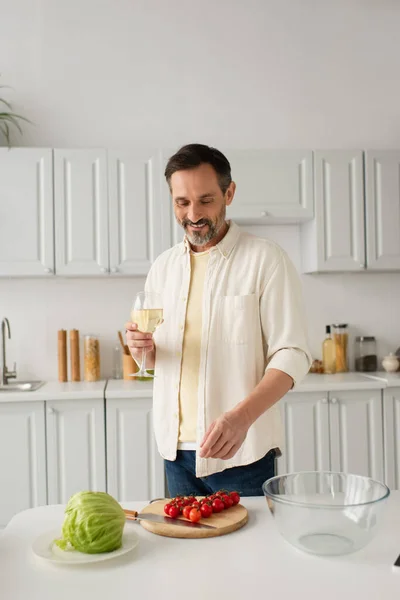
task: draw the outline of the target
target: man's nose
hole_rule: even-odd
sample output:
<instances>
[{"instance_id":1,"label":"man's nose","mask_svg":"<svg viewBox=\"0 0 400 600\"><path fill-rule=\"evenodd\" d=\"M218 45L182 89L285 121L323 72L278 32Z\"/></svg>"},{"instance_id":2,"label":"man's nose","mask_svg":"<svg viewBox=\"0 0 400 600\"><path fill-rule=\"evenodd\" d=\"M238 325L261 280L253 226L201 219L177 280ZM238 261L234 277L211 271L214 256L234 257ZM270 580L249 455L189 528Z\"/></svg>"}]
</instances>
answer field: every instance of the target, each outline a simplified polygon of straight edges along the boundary
<instances>
[{"instance_id":1,"label":"man's nose","mask_svg":"<svg viewBox=\"0 0 400 600\"><path fill-rule=\"evenodd\" d=\"M195 223L204 217L202 215L201 213L201 210L195 207L191 207L188 212L187 218L193 223Z\"/></svg>"}]
</instances>

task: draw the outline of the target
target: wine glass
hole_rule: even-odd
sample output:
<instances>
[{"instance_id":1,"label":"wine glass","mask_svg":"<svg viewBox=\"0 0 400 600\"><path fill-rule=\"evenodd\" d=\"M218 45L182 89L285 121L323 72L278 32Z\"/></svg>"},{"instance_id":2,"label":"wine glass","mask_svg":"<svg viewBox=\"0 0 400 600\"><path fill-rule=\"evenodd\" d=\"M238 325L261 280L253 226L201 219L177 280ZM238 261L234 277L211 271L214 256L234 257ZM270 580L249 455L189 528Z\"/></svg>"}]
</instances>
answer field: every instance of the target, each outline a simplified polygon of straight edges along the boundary
<instances>
[{"instance_id":1,"label":"wine glass","mask_svg":"<svg viewBox=\"0 0 400 600\"><path fill-rule=\"evenodd\" d=\"M162 300L160 295L152 292L143 292L137 293L131 311L131 321L137 324L138 330L143 333L153 333L163 320ZM139 372L130 375L137 377L155 378L153 374L146 370L146 349L143 347L141 364L135 359L139 367Z\"/></svg>"}]
</instances>

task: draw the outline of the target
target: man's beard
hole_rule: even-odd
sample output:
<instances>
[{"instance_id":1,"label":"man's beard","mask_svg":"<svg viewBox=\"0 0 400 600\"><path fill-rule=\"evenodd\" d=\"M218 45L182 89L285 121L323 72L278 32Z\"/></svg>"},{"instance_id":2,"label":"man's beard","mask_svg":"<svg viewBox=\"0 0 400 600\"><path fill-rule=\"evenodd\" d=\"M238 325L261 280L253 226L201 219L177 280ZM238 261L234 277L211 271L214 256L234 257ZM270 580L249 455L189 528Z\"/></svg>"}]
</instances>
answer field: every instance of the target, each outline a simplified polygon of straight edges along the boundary
<instances>
[{"instance_id":1,"label":"man's beard","mask_svg":"<svg viewBox=\"0 0 400 600\"><path fill-rule=\"evenodd\" d=\"M203 218L195 223L188 219L178 220L179 225L181 225L185 231L188 241L194 246L203 246L207 244L218 235L218 234L225 222L226 208L224 205L217 218L214 222L211 219ZM200 232L189 232L187 228L190 225L207 225L208 227L205 233Z\"/></svg>"}]
</instances>

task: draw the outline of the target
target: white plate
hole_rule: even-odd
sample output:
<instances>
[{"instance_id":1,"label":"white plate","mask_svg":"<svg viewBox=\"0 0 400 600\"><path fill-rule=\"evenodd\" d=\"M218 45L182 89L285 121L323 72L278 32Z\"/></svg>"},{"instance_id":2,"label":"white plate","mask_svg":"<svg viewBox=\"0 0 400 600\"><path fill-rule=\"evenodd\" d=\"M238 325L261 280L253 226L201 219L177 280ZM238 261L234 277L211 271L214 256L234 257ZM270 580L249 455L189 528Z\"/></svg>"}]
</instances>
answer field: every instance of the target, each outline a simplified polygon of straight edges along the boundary
<instances>
[{"instance_id":1,"label":"white plate","mask_svg":"<svg viewBox=\"0 0 400 600\"><path fill-rule=\"evenodd\" d=\"M63 564L82 564L98 562L112 559L125 554L131 551L138 545L139 539L137 534L130 528L124 531L122 539L122 545L119 549L112 552L95 554L87 554L74 550L65 551L59 548L53 541L61 537L60 530L55 530L47 532L36 539L32 545L33 553L38 557L54 563Z\"/></svg>"}]
</instances>

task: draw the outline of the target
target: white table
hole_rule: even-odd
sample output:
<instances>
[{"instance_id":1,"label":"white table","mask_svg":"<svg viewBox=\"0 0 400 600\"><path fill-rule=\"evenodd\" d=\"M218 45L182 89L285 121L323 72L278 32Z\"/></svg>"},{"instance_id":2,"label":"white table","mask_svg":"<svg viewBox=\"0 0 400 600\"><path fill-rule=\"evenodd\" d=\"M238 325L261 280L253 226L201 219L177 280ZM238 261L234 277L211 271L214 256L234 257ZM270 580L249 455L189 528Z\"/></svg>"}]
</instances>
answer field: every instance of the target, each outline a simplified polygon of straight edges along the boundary
<instances>
[{"instance_id":1,"label":"white table","mask_svg":"<svg viewBox=\"0 0 400 600\"><path fill-rule=\"evenodd\" d=\"M0 536L0 600L116 600L120 599L145 600L213 599L220 597L228 600L260 598L338 600L376 600L380 598L397 600L400 596L400 568L398 573L392 566L400 550L400 492L393 492L388 502L384 527L375 540L365 549L345 557L326 558L312 556L296 550L279 535L263 498L243 499L250 515L249 522L242 530L223 537L200 540L184 540L165 538L151 534L135 523L127 523L126 527L135 527L140 539L139 546L131 553L113 561L77 567L58 567L36 559L31 550L31 544L37 536L60 525L63 519L63 506L47 506L26 511L15 516ZM145 503L126 503L125 508L140 509Z\"/></svg>"}]
</instances>

